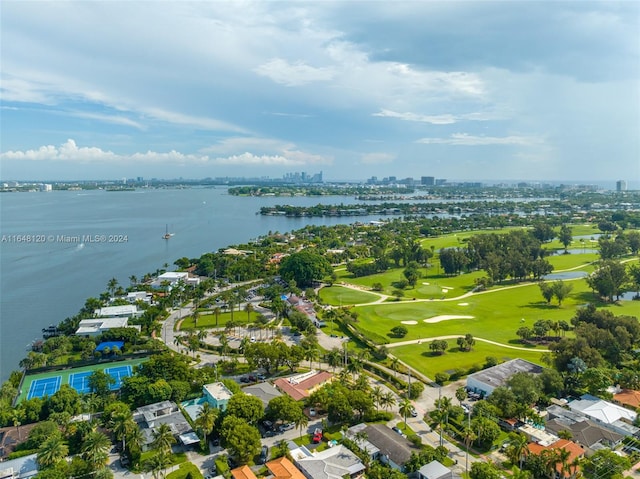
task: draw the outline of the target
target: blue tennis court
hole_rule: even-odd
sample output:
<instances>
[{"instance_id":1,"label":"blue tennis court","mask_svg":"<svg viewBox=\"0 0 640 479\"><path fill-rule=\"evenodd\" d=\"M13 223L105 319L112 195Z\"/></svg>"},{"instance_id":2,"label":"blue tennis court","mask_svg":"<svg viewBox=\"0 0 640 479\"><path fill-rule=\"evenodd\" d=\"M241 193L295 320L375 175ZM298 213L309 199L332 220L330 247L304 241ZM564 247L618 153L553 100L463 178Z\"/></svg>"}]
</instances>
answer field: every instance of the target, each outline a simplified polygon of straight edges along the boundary
<instances>
[{"instance_id":1,"label":"blue tennis court","mask_svg":"<svg viewBox=\"0 0 640 479\"><path fill-rule=\"evenodd\" d=\"M82 394L91 392L89 385L89 378L94 371L84 371L86 372L74 373L69 374L69 385L75 389Z\"/></svg>"},{"instance_id":2,"label":"blue tennis court","mask_svg":"<svg viewBox=\"0 0 640 479\"><path fill-rule=\"evenodd\" d=\"M31 382L31 383L27 397L27 399L38 398L42 398L46 396L50 396L54 394L59 390L61 382L61 376L54 377L37 379Z\"/></svg>"},{"instance_id":3,"label":"blue tennis court","mask_svg":"<svg viewBox=\"0 0 640 479\"><path fill-rule=\"evenodd\" d=\"M129 364L124 366L120 366L111 368L106 368L104 371L115 379L115 383L109 388L112 390L116 390L121 388L123 378L128 377L132 375L132 368Z\"/></svg>"}]
</instances>

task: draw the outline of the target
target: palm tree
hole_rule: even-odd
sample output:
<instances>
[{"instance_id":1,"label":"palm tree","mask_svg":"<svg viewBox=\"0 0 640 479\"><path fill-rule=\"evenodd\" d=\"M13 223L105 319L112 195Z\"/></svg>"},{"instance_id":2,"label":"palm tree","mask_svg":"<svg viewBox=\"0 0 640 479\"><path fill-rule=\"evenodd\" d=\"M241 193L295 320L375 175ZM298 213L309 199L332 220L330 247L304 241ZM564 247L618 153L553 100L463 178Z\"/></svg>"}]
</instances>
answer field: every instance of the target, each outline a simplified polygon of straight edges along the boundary
<instances>
[{"instance_id":1,"label":"palm tree","mask_svg":"<svg viewBox=\"0 0 640 479\"><path fill-rule=\"evenodd\" d=\"M526 436L518 433L510 434L510 441L509 445L506 450L506 454L509 459L514 466L517 462L519 468L522 468L522 466L525 456L528 451L527 447L528 441Z\"/></svg>"},{"instance_id":2,"label":"palm tree","mask_svg":"<svg viewBox=\"0 0 640 479\"><path fill-rule=\"evenodd\" d=\"M137 424L134 421L131 412L127 411L122 411L114 414L110 422L110 426L115 438L122 441L122 449L125 450L127 437L133 434L134 429L138 428Z\"/></svg>"},{"instance_id":3,"label":"palm tree","mask_svg":"<svg viewBox=\"0 0 640 479\"><path fill-rule=\"evenodd\" d=\"M217 329L218 326L219 316L221 313L221 308L219 307L215 307L213 310L213 312L215 316L216 321L215 325Z\"/></svg>"},{"instance_id":4,"label":"palm tree","mask_svg":"<svg viewBox=\"0 0 640 479\"><path fill-rule=\"evenodd\" d=\"M105 434L99 431L95 430L88 433L84 439L82 450L82 458L94 469L106 466L108 458L108 452L111 445L110 441Z\"/></svg>"},{"instance_id":5,"label":"palm tree","mask_svg":"<svg viewBox=\"0 0 640 479\"><path fill-rule=\"evenodd\" d=\"M251 322L250 321L251 314L255 309L251 302L247 302L245 306L244 310L247 314L247 323Z\"/></svg>"},{"instance_id":6,"label":"palm tree","mask_svg":"<svg viewBox=\"0 0 640 479\"><path fill-rule=\"evenodd\" d=\"M467 391L465 387L460 387L456 389L455 394L457 400L459 401L460 405L461 405L463 401L467 398Z\"/></svg>"},{"instance_id":7,"label":"palm tree","mask_svg":"<svg viewBox=\"0 0 640 479\"><path fill-rule=\"evenodd\" d=\"M399 361L397 357L392 356L391 359L391 368L394 372L394 376L398 377L397 376L397 372L399 368Z\"/></svg>"},{"instance_id":8,"label":"palm tree","mask_svg":"<svg viewBox=\"0 0 640 479\"><path fill-rule=\"evenodd\" d=\"M69 451L68 447L60 435L54 435L45 440L39 447L37 455L37 461L40 466L44 468L53 466L59 462L67 456Z\"/></svg>"},{"instance_id":9,"label":"palm tree","mask_svg":"<svg viewBox=\"0 0 640 479\"><path fill-rule=\"evenodd\" d=\"M340 350L335 346L332 350L327 353L325 357L327 362L332 368L334 373L337 366L339 366L342 362L342 354Z\"/></svg>"},{"instance_id":10,"label":"palm tree","mask_svg":"<svg viewBox=\"0 0 640 479\"><path fill-rule=\"evenodd\" d=\"M359 375L361 373L363 369L363 365L361 360L353 356L349 358L349 363L347 364L347 368L346 368L348 372L355 375Z\"/></svg>"},{"instance_id":11,"label":"palm tree","mask_svg":"<svg viewBox=\"0 0 640 479\"><path fill-rule=\"evenodd\" d=\"M113 295L119 284L117 279L115 278L111 278L108 282L107 286L107 290Z\"/></svg>"},{"instance_id":12,"label":"palm tree","mask_svg":"<svg viewBox=\"0 0 640 479\"><path fill-rule=\"evenodd\" d=\"M380 405L386 409L390 409L396 402L395 395L390 391L386 391L388 392L384 393L380 400Z\"/></svg>"},{"instance_id":13,"label":"palm tree","mask_svg":"<svg viewBox=\"0 0 640 479\"><path fill-rule=\"evenodd\" d=\"M305 359L309 361L309 368L312 369L312 361L318 358L319 354L318 349L314 346L310 346L305 349L304 354Z\"/></svg>"},{"instance_id":14,"label":"palm tree","mask_svg":"<svg viewBox=\"0 0 640 479\"><path fill-rule=\"evenodd\" d=\"M306 415L304 413L300 413L294 421L295 424L298 429L300 429L300 439L302 436L302 430L307 427L308 423L308 419Z\"/></svg>"},{"instance_id":15,"label":"palm tree","mask_svg":"<svg viewBox=\"0 0 640 479\"><path fill-rule=\"evenodd\" d=\"M171 447L176 441L175 437L174 437L168 424L162 424L152 432L153 442L152 440L151 447L157 450L163 455L169 455L171 452Z\"/></svg>"},{"instance_id":16,"label":"palm tree","mask_svg":"<svg viewBox=\"0 0 640 479\"><path fill-rule=\"evenodd\" d=\"M207 437L213 430L213 429L217 415L217 409L211 407L209 403L205 402L200 408L195 423L198 429L203 432L205 444L208 444Z\"/></svg>"},{"instance_id":17,"label":"palm tree","mask_svg":"<svg viewBox=\"0 0 640 479\"><path fill-rule=\"evenodd\" d=\"M131 275L129 278L131 286L135 286L138 282L138 278L134 275Z\"/></svg>"},{"instance_id":18,"label":"palm tree","mask_svg":"<svg viewBox=\"0 0 640 479\"><path fill-rule=\"evenodd\" d=\"M399 406L399 412L404 418L404 422L406 427L407 421L407 417L411 412L413 408L412 404L408 398L403 398L400 403Z\"/></svg>"},{"instance_id":19,"label":"palm tree","mask_svg":"<svg viewBox=\"0 0 640 479\"><path fill-rule=\"evenodd\" d=\"M384 394L384 392L380 386L375 386L371 391L371 396L375 406L376 406L376 410L380 405L381 401Z\"/></svg>"},{"instance_id":20,"label":"palm tree","mask_svg":"<svg viewBox=\"0 0 640 479\"><path fill-rule=\"evenodd\" d=\"M146 469L152 473L154 479L160 479L164 476L163 471L170 463L170 458L162 453L158 453L151 456L145 463Z\"/></svg>"}]
</instances>

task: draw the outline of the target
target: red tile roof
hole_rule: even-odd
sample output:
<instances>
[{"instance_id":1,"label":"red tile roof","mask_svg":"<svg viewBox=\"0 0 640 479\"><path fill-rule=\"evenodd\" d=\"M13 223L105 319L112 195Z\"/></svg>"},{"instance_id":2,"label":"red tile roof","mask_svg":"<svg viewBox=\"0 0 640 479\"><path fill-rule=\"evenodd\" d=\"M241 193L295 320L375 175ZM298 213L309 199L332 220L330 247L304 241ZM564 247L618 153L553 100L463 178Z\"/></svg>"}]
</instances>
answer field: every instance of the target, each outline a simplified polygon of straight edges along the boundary
<instances>
[{"instance_id":1,"label":"red tile roof","mask_svg":"<svg viewBox=\"0 0 640 479\"><path fill-rule=\"evenodd\" d=\"M305 479L305 477L300 470L297 469L292 462L285 457L280 458L266 463L266 466L274 477L274 479Z\"/></svg>"},{"instance_id":2,"label":"red tile roof","mask_svg":"<svg viewBox=\"0 0 640 479\"><path fill-rule=\"evenodd\" d=\"M230 471L234 479L257 479L256 475L253 472L248 466L244 465L244 466L239 467Z\"/></svg>"},{"instance_id":3,"label":"red tile roof","mask_svg":"<svg viewBox=\"0 0 640 479\"><path fill-rule=\"evenodd\" d=\"M274 385L282 391L297 401L309 397L311 391L313 391L316 387L329 381L332 379L333 375L326 371L320 371L309 378L296 384L292 384L287 378L280 378L274 381Z\"/></svg>"},{"instance_id":4,"label":"red tile roof","mask_svg":"<svg viewBox=\"0 0 640 479\"><path fill-rule=\"evenodd\" d=\"M568 450L570 454L567 460L567 464L571 465L576 458L580 458L584 456L585 450L577 444L571 441L564 439L560 439L546 447L536 443L529 443L528 448L529 452L535 455L540 455L545 450L550 450L561 449ZM556 470L561 474L563 465L560 463L556 465ZM563 476L568 477L574 472L570 467L570 471L565 471Z\"/></svg>"},{"instance_id":5,"label":"red tile roof","mask_svg":"<svg viewBox=\"0 0 640 479\"><path fill-rule=\"evenodd\" d=\"M640 391L633 390L629 389L624 389L619 393L614 395L613 399L620 404L630 406L636 409L640 407Z\"/></svg>"}]
</instances>

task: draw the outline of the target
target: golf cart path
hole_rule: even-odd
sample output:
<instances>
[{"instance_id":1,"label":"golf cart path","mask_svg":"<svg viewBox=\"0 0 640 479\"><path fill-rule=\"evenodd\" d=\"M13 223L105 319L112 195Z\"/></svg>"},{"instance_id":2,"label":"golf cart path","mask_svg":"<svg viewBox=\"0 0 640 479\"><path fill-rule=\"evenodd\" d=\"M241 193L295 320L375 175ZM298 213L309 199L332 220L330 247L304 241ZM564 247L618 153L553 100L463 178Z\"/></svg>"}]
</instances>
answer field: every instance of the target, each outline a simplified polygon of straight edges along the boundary
<instances>
[{"instance_id":1,"label":"golf cart path","mask_svg":"<svg viewBox=\"0 0 640 479\"><path fill-rule=\"evenodd\" d=\"M455 339L462 335L457 335L448 335L429 337L386 344L385 346L389 349L396 347L414 344L420 344L424 341ZM483 342L502 347L512 349L526 351L531 351L543 353L552 352L547 349L536 349L520 347L508 345L483 338L474 336L474 339Z\"/></svg>"}]
</instances>

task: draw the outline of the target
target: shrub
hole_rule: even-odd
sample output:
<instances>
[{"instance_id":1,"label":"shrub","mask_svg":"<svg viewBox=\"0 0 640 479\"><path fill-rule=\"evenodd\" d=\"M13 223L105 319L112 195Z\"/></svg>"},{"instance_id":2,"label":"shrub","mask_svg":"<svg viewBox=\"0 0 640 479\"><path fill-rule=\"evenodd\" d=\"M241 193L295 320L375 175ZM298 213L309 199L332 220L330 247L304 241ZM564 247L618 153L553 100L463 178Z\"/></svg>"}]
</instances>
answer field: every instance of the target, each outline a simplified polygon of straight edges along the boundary
<instances>
[{"instance_id":1,"label":"shrub","mask_svg":"<svg viewBox=\"0 0 640 479\"><path fill-rule=\"evenodd\" d=\"M438 385L443 385L447 382L448 382L450 378L448 373L443 372L438 372L440 373L436 373L435 378L436 383L440 384Z\"/></svg>"}]
</instances>

